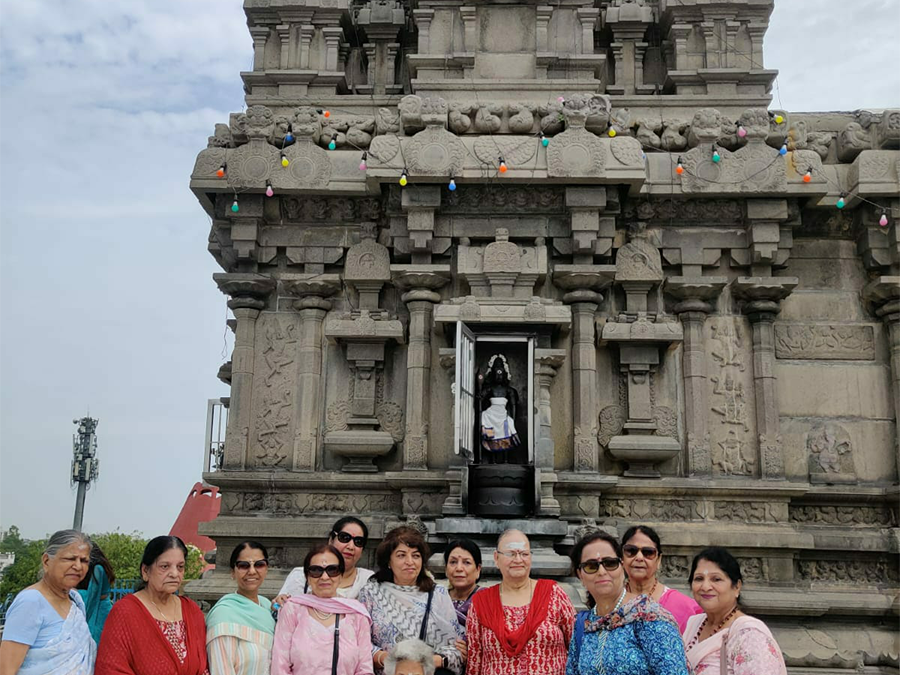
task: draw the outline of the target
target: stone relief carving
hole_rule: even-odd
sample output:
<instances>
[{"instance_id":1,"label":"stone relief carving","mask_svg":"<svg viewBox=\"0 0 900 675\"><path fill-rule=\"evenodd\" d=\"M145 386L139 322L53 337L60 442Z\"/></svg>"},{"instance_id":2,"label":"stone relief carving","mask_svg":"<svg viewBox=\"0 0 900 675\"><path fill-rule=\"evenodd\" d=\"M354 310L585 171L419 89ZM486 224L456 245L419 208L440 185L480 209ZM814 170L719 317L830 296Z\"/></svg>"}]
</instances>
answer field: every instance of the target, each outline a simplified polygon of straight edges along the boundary
<instances>
[{"instance_id":1,"label":"stone relief carving","mask_svg":"<svg viewBox=\"0 0 900 675\"><path fill-rule=\"evenodd\" d=\"M742 557L738 559L744 581L756 582L768 580L768 571L765 559L757 557Z\"/></svg>"},{"instance_id":2,"label":"stone relief carving","mask_svg":"<svg viewBox=\"0 0 900 675\"><path fill-rule=\"evenodd\" d=\"M500 157L514 166L521 167L533 159L537 151L538 141L530 138L524 140L520 137L498 136L484 136L476 139L473 144L473 150L476 157L484 164L493 167L497 165Z\"/></svg>"},{"instance_id":3,"label":"stone relief carving","mask_svg":"<svg viewBox=\"0 0 900 675\"><path fill-rule=\"evenodd\" d=\"M600 499L600 512L603 517L627 520L634 519L693 521L706 520L705 503L691 500L627 499Z\"/></svg>"},{"instance_id":4,"label":"stone relief carving","mask_svg":"<svg viewBox=\"0 0 900 675\"><path fill-rule=\"evenodd\" d=\"M598 430L596 427L590 430L590 436L583 433L580 427L575 427L574 432L575 462L575 470L589 470L594 464L596 449L592 438L598 436Z\"/></svg>"},{"instance_id":5,"label":"stone relief carving","mask_svg":"<svg viewBox=\"0 0 900 675\"><path fill-rule=\"evenodd\" d=\"M383 213L380 200L372 198L355 199L312 196L302 198L289 196L283 198L281 203L285 217L290 220L297 221L333 221L343 223L351 221L365 221L378 222L382 217Z\"/></svg>"},{"instance_id":6,"label":"stone relief carving","mask_svg":"<svg viewBox=\"0 0 900 675\"><path fill-rule=\"evenodd\" d=\"M865 527L880 526L895 526L896 522L895 514L887 507L855 506L807 505L791 505L789 509L790 521L796 523L847 526L861 526Z\"/></svg>"},{"instance_id":7,"label":"stone relief carving","mask_svg":"<svg viewBox=\"0 0 900 675\"><path fill-rule=\"evenodd\" d=\"M652 201L642 200L628 200L623 206L623 217L627 220L651 220L655 219L668 221L675 220L691 221L692 226L701 226L705 224L733 223L743 217L741 203L735 200L719 200L705 199L680 201L665 199Z\"/></svg>"},{"instance_id":8,"label":"stone relief carving","mask_svg":"<svg viewBox=\"0 0 900 675\"><path fill-rule=\"evenodd\" d=\"M564 192L558 188L537 186L525 187L511 186L500 189L492 186L474 185L460 186L444 198L446 199L441 209L449 213L461 211L500 211L507 212L511 208L516 208L540 211L561 212L564 208Z\"/></svg>"},{"instance_id":9,"label":"stone relief carving","mask_svg":"<svg viewBox=\"0 0 900 675\"><path fill-rule=\"evenodd\" d=\"M686 580L690 569L690 560L687 556L675 555L664 555L660 564L659 576L666 579L671 579Z\"/></svg>"},{"instance_id":10,"label":"stone relief carving","mask_svg":"<svg viewBox=\"0 0 900 675\"><path fill-rule=\"evenodd\" d=\"M874 330L872 326L836 325L813 325L783 324L777 323L775 327L775 341L776 357L786 359L841 360L873 360L875 356L875 347Z\"/></svg>"},{"instance_id":11,"label":"stone relief carving","mask_svg":"<svg viewBox=\"0 0 900 675\"><path fill-rule=\"evenodd\" d=\"M743 372L745 368L742 351L743 343L741 332L736 325L730 322L724 321L718 324L713 324L711 330L713 339L720 344L711 350L712 357L723 367L734 367Z\"/></svg>"},{"instance_id":12,"label":"stone relief carving","mask_svg":"<svg viewBox=\"0 0 900 675\"><path fill-rule=\"evenodd\" d=\"M788 515L782 505L767 502L755 501L716 501L713 506L716 520L725 522L748 523L765 523L784 522Z\"/></svg>"},{"instance_id":13,"label":"stone relief carving","mask_svg":"<svg viewBox=\"0 0 900 675\"><path fill-rule=\"evenodd\" d=\"M783 437L779 434L771 437L763 434L759 434L758 438L761 461L764 467L763 476L784 476L783 446Z\"/></svg>"},{"instance_id":14,"label":"stone relief carving","mask_svg":"<svg viewBox=\"0 0 900 675\"><path fill-rule=\"evenodd\" d=\"M897 582L900 578L896 565L892 562L885 559L871 560L847 559L849 560L800 560L798 564L799 578L815 583L848 584L858 585L859 584L880 585L886 582Z\"/></svg>"},{"instance_id":15,"label":"stone relief carving","mask_svg":"<svg viewBox=\"0 0 900 675\"><path fill-rule=\"evenodd\" d=\"M411 141L407 143L403 153L409 171L416 175L446 176L461 173L466 157L466 148L457 136L438 126L430 126L424 130L416 134Z\"/></svg>"},{"instance_id":16,"label":"stone relief carving","mask_svg":"<svg viewBox=\"0 0 900 675\"><path fill-rule=\"evenodd\" d=\"M839 424L830 422L814 425L807 435L806 442L806 447L809 453L809 474L824 474L828 475L854 477L856 473L853 458L853 447L850 435L846 429Z\"/></svg>"},{"instance_id":17,"label":"stone relief carving","mask_svg":"<svg viewBox=\"0 0 900 675\"><path fill-rule=\"evenodd\" d=\"M403 493L402 502L403 513L430 516L441 514L442 507L447 494L442 492L425 492L409 491Z\"/></svg>"},{"instance_id":18,"label":"stone relief carving","mask_svg":"<svg viewBox=\"0 0 900 675\"><path fill-rule=\"evenodd\" d=\"M729 429L725 439L717 443L713 451L713 465L719 473L726 475L748 475L752 474L755 464L745 441L739 437L735 429Z\"/></svg>"},{"instance_id":19,"label":"stone relief carving","mask_svg":"<svg viewBox=\"0 0 900 675\"><path fill-rule=\"evenodd\" d=\"M720 397L721 405L712 406L711 410L721 416L724 424L740 426L745 431L749 431L743 384L735 380L731 374L726 372L724 377L711 377L710 381L714 383L713 394Z\"/></svg>"},{"instance_id":20,"label":"stone relief carving","mask_svg":"<svg viewBox=\"0 0 900 675\"><path fill-rule=\"evenodd\" d=\"M291 433L292 401L293 390L291 386L296 347L298 342L295 323L283 322L278 316L266 314L258 324L257 333L260 337L262 362L259 372L262 387L256 390L255 398L260 401L255 418L253 455L257 465L269 468L286 468L284 463L293 447L293 438Z\"/></svg>"},{"instance_id":21,"label":"stone relief carving","mask_svg":"<svg viewBox=\"0 0 900 675\"><path fill-rule=\"evenodd\" d=\"M596 136L582 127L570 128L555 137L547 150L548 176L557 177L580 177L603 176L605 160L605 152L602 144Z\"/></svg>"},{"instance_id":22,"label":"stone relief carving","mask_svg":"<svg viewBox=\"0 0 900 675\"><path fill-rule=\"evenodd\" d=\"M326 411L325 432L328 433L339 431L345 431L349 429L348 421L349 415L349 399L338 399L331 403Z\"/></svg>"},{"instance_id":23,"label":"stone relief carving","mask_svg":"<svg viewBox=\"0 0 900 675\"><path fill-rule=\"evenodd\" d=\"M401 507L400 494L347 494L303 493L259 493L249 492L243 494L242 505L237 507L236 512L250 513L261 512L276 513L282 515L307 515L321 513L397 513Z\"/></svg>"}]
</instances>

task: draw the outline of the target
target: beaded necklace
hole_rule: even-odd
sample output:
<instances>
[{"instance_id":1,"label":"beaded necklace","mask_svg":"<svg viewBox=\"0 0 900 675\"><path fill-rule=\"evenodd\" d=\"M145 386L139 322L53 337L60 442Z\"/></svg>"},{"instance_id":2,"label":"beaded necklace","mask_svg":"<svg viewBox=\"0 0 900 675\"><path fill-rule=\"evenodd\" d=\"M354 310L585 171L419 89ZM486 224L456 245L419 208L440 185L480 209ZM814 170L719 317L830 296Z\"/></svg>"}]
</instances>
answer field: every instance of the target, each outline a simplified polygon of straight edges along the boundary
<instances>
[{"instance_id":1,"label":"beaded necklace","mask_svg":"<svg viewBox=\"0 0 900 675\"><path fill-rule=\"evenodd\" d=\"M601 630L598 635L598 645L597 656L594 665L599 675L605 675L606 673L603 656L606 642L610 631L606 630ZM622 592L613 608L608 614L611 615L619 609L628 591L628 588L623 588ZM596 606L592 610L593 616L598 616L596 610Z\"/></svg>"},{"instance_id":2,"label":"beaded necklace","mask_svg":"<svg viewBox=\"0 0 900 675\"><path fill-rule=\"evenodd\" d=\"M738 607L736 604L733 609L729 612L708 637L707 640L723 629L725 625L734 615L738 611ZM685 651L689 651L698 643L700 635L706 626L709 618L707 615L701 623L697 632L689 643Z\"/></svg>"},{"instance_id":3,"label":"beaded necklace","mask_svg":"<svg viewBox=\"0 0 900 675\"><path fill-rule=\"evenodd\" d=\"M647 597L653 600L653 595L657 588L659 583L657 578L654 578L654 583L652 587L648 593L646 593ZM626 581L626 589L630 591L630 583Z\"/></svg>"}]
</instances>

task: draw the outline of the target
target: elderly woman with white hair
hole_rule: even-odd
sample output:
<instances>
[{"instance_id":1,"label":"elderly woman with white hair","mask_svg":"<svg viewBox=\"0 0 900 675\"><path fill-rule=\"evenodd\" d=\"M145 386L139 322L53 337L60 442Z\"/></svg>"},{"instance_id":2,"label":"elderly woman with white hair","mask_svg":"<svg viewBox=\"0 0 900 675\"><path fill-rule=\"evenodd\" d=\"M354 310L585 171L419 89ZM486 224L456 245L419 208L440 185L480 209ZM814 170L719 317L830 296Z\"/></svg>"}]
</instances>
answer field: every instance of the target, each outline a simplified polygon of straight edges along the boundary
<instances>
[{"instance_id":1,"label":"elderly woman with white hair","mask_svg":"<svg viewBox=\"0 0 900 675\"><path fill-rule=\"evenodd\" d=\"M75 530L63 530L52 534L41 557L41 577L39 581L23 590L17 595L8 611L0 645L0 673L24 675L89 675L93 674L97 648L87 623L84 603L76 589L89 570L92 542L87 536Z\"/></svg>"},{"instance_id":2,"label":"elderly woman with white hair","mask_svg":"<svg viewBox=\"0 0 900 675\"><path fill-rule=\"evenodd\" d=\"M384 667L386 675L434 675L436 668L434 664L434 650L422 640L410 639L397 643L387 656Z\"/></svg>"}]
</instances>

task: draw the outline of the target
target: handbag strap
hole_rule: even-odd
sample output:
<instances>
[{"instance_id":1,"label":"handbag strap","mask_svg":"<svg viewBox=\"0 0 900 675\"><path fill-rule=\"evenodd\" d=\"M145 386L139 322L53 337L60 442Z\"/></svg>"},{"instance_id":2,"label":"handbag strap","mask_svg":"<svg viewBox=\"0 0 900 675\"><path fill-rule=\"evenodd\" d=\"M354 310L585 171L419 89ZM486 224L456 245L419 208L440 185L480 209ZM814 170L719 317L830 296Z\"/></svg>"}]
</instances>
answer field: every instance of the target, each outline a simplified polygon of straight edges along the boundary
<instances>
[{"instance_id":1,"label":"handbag strap","mask_svg":"<svg viewBox=\"0 0 900 675\"><path fill-rule=\"evenodd\" d=\"M428 592L428 597L424 615L422 623L419 634L419 639L426 642L426 635L428 622L430 614L433 596L433 590Z\"/></svg>"},{"instance_id":2,"label":"handbag strap","mask_svg":"<svg viewBox=\"0 0 900 675\"><path fill-rule=\"evenodd\" d=\"M332 662L331 675L337 675L337 671L339 659L340 622L341 614L335 614L334 635L333 658Z\"/></svg>"}]
</instances>

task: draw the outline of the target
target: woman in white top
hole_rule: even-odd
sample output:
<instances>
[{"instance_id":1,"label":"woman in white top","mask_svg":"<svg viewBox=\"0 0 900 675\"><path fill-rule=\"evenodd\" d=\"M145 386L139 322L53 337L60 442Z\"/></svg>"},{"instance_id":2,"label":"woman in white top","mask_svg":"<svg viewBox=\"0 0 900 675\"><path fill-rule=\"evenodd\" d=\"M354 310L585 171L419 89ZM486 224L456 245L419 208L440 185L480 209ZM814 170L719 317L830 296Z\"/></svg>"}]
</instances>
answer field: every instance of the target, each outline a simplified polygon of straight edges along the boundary
<instances>
[{"instance_id":1,"label":"woman in white top","mask_svg":"<svg viewBox=\"0 0 900 675\"><path fill-rule=\"evenodd\" d=\"M337 591L337 596L343 598L356 599L362 587L375 572L371 570L357 567L368 538L368 527L359 519L351 516L347 516L335 521L327 542L336 548L341 554L344 560L345 569ZM309 587L302 567L297 567L289 574L273 604L274 610L283 605L285 600L291 596L309 593Z\"/></svg>"}]
</instances>

